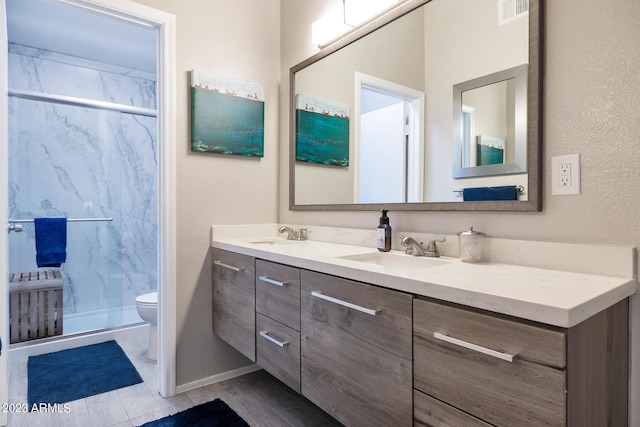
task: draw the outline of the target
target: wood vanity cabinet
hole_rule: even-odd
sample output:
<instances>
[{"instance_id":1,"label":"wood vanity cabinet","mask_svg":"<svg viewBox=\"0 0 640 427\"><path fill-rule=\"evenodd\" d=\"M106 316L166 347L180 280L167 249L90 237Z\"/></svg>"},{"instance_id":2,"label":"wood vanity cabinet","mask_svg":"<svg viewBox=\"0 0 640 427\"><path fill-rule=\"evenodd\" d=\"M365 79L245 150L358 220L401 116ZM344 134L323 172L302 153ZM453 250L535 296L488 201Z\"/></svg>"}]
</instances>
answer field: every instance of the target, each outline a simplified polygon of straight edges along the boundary
<instances>
[{"instance_id":1,"label":"wood vanity cabinet","mask_svg":"<svg viewBox=\"0 0 640 427\"><path fill-rule=\"evenodd\" d=\"M301 274L302 291L301 306L302 394L342 423L348 426L411 426L413 422L412 395L412 295L324 274L303 270Z\"/></svg>"},{"instance_id":2,"label":"wood vanity cabinet","mask_svg":"<svg viewBox=\"0 0 640 427\"><path fill-rule=\"evenodd\" d=\"M297 392L301 392L300 381L300 269L262 260L256 260L256 328L257 364L285 384Z\"/></svg>"},{"instance_id":3,"label":"wood vanity cabinet","mask_svg":"<svg viewBox=\"0 0 640 427\"><path fill-rule=\"evenodd\" d=\"M213 248L213 332L252 361L256 362L256 348L255 279L255 259L249 256Z\"/></svg>"},{"instance_id":4,"label":"wood vanity cabinet","mask_svg":"<svg viewBox=\"0 0 640 427\"><path fill-rule=\"evenodd\" d=\"M568 426L576 427L627 426L628 327L628 299L568 329L552 327L420 297L414 300L414 413L416 426Z\"/></svg>"},{"instance_id":5,"label":"wood vanity cabinet","mask_svg":"<svg viewBox=\"0 0 640 427\"><path fill-rule=\"evenodd\" d=\"M628 425L629 321L628 298L570 328L556 327L311 271L258 259L237 253L213 249L213 328L215 333L250 359L347 426L512 427L624 427Z\"/></svg>"}]
</instances>

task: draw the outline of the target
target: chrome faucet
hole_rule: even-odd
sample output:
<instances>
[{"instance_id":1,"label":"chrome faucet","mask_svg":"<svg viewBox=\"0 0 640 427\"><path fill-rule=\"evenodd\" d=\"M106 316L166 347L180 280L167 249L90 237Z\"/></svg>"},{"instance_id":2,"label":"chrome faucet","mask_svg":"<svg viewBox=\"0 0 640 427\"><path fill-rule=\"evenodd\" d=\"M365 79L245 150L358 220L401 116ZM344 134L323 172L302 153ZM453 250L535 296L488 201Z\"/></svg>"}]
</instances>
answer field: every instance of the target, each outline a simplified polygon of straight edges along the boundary
<instances>
[{"instance_id":1,"label":"chrome faucet","mask_svg":"<svg viewBox=\"0 0 640 427\"><path fill-rule=\"evenodd\" d=\"M416 241L415 239L409 236L405 236L401 235L401 245L406 247L405 254L412 254L416 256L425 256L425 250L421 243Z\"/></svg>"},{"instance_id":2,"label":"chrome faucet","mask_svg":"<svg viewBox=\"0 0 640 427\"><path fill-rule=\"evenodd\" d=\"M446 241L446 238L442 238L438 239L430 240L428 244L426 250L423 246L423 243L417 241L413 238L409 236L401 236L401 245L406 247L405 254L411 254L415 256L440 257L439 251L437 247L437 242L442 242Z\"/></svg>"},{"instance_id":3,"label":"chrome faucet","mask_svg":"<svg viewBox=\"0 0 640 427\"><path fill-rule=\"evenodd\" d=\"M427 246L427 250L425 254L428 257L440 257L440 254L437 246L437 242L445 242L446 238L442 237L444 238L433 239L435 240L430 240Z\"/></svg>"},{"instance_id":4,"label":"chrome faucet","mask_svg":"<svg viewBox=\"0 0 640 427\"><path fill-rule=\"evenodd\" d=\"M282 226L278 229L280 233L287 233L287 240L295 240L302 241L306 240L307 236L307 230L306 228L302 228L298 230L295 230L290 227L286 226Z\"/></svg>"}]
</instances>

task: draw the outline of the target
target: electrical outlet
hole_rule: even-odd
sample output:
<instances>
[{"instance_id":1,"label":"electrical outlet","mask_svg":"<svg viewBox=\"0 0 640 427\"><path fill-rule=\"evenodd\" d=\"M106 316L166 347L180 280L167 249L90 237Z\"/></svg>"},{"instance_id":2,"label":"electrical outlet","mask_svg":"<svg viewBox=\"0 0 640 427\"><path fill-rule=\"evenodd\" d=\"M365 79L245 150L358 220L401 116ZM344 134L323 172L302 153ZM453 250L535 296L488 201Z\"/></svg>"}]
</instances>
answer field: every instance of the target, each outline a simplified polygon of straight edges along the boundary
<instances>
[{"instance_id":1,"label":"electrical outlet","mask_svg":"<svg viewBox=\"0 0 640 427\"><path fill-rule=\"evenodd\" d=\"M559 181L558 185L563 186L571 186L571 164L569 163L563 163L559 165Z\"/></svg>"},{"instance_id":2,"label":"electrical outlet","mask_svg":"<svg viewBox=\"0 0 640 427\"><path fill-rule=\"evenodd\" d=\"M552 157L552 195L563 195L580 194L580 161L579 154L572 155Z\"/></svg>"}]
</instances>

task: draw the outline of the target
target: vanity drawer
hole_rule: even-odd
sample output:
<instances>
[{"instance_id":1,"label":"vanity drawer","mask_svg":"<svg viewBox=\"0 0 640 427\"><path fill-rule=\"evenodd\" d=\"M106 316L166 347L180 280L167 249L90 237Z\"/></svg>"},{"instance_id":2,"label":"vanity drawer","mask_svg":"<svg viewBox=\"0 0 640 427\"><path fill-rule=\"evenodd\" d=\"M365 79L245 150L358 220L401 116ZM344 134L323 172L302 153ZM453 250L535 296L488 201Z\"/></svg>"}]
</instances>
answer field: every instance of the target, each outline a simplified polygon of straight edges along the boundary
<instances>
[{"instance_id":1,"label":"vanity drawer","mask_svg":"<svg viewBox=\"0 0 640 427\"><path fill-rule=\"evenodd\" d=\"M413 421L412 398L412 365L411 361L412 335L412 295L328 275L303 270L301 278L302 287L301 306L302 394L346 426L410 426Z\"/></svg>"},{"instance_id":2,"label":"vanity drawer","mask_svg":"<svg viewBox=\"0 0 640 427\"><path fill-rule=\"evenodd\" d=\"M414 427L492 427L491 425L468 414L450 406L419 391L414 390Z\"/></svg>"},{"instance_id":3,"label":"vanity drawer","mask_svg":"<svg viewBox=\"0 0 640 427\"><path fill-rule=\"evenodd\" d=\"M278 379L300 394L300 332L279 323L258 313L256 317L257 364Z\"/></svg>"},{"instance_id":4,"label":"vanity drawer","mask_svg":"<svg viewBox=\"0 0 640 427\"><path fill-rule=\"evenodd\" d=\"M251 360L255 362L255 259L252 257L218 249L213 249L213 330L217 335Z\"/></svg>"},{"instance_id":5,"label":"vanity drawer","mask_svg":"<svg viewBox=\"0 0 640 427\"><path fill-rule=\"evenodd\" d=\"M300 270L297 268L261 260L256 260L256 275L255 279L256 287L256 311L298 331L300 330Z\"/></svg>"},{"instance_id":6,"label":"vanity drawer","mask_svg":"<svg viewBox=\"0 0 640 427\"><path fill-rule=\"evenodd\" d=\"M415 299L414 304L414 387L419 390L479 418L497 426L564 426L566 417L566 378L565 374L566 356L566 334L564 330L544 328L533 324L516 321L500 316L424 299ZM504 360L509 355L515 355L512 361ZM448 342L452 339L461 341Z\"/></svg>"}]
</instances>

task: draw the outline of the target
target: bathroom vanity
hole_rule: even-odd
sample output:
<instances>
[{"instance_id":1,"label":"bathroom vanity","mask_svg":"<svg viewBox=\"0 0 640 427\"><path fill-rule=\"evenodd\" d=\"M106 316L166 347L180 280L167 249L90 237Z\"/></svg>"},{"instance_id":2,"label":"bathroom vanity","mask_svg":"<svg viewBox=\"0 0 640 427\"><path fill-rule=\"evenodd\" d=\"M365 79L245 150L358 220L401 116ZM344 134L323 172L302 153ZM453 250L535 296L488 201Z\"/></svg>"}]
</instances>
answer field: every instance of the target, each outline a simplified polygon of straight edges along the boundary
<instances>
[{"instance_id":1,"label":"bathroom vanity","mask_svg":"<svg viewBox=\"0 0 640 427\"><path fill-rule=\"evenodd\" d=\"M595 274L493 262L469 265L451 257L432 259L407 255L398 251L379 253L365 232L310 228L310 234L328 241L288 241L277 235L277 225L212 228L213 273L213 331L250 359L347 426L395 425L455 426L618 426L627 424L628 380L628 297L637 290L633 274L633 248L611 248L598 258L626 258ZM500 241L489 245L496 259L500 258ZM450 240L443 253L451 252L454 245Z\"/></svg>"}]
</instances>

